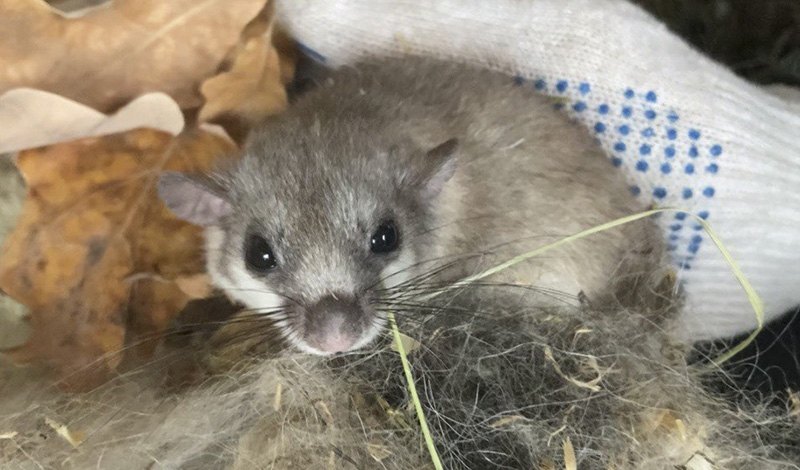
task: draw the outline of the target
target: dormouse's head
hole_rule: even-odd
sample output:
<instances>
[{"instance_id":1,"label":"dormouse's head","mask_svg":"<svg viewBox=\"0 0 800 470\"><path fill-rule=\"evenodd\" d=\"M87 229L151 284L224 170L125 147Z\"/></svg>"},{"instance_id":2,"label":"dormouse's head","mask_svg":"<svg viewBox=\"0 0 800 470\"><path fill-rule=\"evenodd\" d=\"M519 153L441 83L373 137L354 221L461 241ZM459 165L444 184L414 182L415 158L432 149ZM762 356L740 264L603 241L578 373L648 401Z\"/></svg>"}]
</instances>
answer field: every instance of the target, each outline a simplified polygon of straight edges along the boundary
<instances>
[{"instance_id":1,"label":"dormouse's head","mask_svg":"<svg viewBox=\"0 0 800 470\"><path fill-rule=\"evenodd\" d=\"M455 170L456 141L452 139L425 147L410 139L357 135L338 129L309 131L307 126L297 125L265 130L252 140L235 167L211 177L166 172L159 183L159 194L168 207L181 219L206 227L208 269L214 283L255 313L273 319L288 341L304 351L319 355L358 349L375 339L386 322L381 308L390 292L410 280L426 251L436 199Z\"/></svg>"}]
</instances>

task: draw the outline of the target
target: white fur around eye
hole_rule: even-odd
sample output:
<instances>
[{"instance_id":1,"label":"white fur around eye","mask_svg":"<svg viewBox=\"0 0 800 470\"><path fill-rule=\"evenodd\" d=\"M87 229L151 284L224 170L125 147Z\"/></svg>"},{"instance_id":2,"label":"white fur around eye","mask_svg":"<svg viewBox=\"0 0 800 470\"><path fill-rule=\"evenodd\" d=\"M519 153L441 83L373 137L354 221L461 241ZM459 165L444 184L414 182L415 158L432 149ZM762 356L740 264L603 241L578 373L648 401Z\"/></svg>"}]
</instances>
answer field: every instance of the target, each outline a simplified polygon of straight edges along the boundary
<instances>
[{"instance_id":1,"label":"white fur around eye","mask_svg":"<svg viewBox=\"0 0 800 470\"><path fill-rule=\"evenodd\" d=\"M410 268L414 263L414 256L410 250L403 250L398 258L384 268L381 273L381 278L384 288L389 289L396 287L405 283L411 279L412 273Z\"/></svg>"},{"instance_id":2,"label":"white fur around eye","mask_svg":"<svg viewBox=\"0 0 800 470\"><path fill-rule=\"evenodd\" d=\"M206 244L207 268L213 284L224 291L233 299L244 304L248 308L266 314L270 310L282 307L284 303L283 298L273 292L262 281L255 278L248 272L245 266L243 257L234 257L227 268L228 275L226 275L218 268L221 262L222 251L221 247L224 241L224 235L219 227L210 227L205 230ZM279 320L282 316L278 315L275 319Z\"/></svg>"}]
</instances>

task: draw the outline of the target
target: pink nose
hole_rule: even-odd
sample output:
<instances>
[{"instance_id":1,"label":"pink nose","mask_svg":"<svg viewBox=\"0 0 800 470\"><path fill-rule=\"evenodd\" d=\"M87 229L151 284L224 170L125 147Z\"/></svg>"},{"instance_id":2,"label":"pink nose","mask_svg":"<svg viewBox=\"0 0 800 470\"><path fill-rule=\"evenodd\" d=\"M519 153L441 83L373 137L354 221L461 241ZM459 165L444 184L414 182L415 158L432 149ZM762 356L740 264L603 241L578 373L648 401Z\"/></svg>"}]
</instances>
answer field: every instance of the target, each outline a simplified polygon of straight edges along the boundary
<instances>
[{"instance_id":1,"label":"pink nose","mask_svg":"<svg viewBox=\"0 0 800 470\"><path fill-rule=\"evenodd\" d=\"M349 336L345 334L338 333L334 334L330 334L323 338L318 348L325 352L333 353L345 351L352 347L355 341Z\"/></svg>"},{"instance_id":2,"label":"pink nose","mask_svg":"<svg viewBox=\"0 0 800 470\"><path fill-rule=\"evenodd\" d=\"M354 345L356 338L350 332L344 316L340 314L329 314L318 330L307 339L309 345L325 353L333 353L345 351L349 349Z\"/></svg>"}]
</instances>

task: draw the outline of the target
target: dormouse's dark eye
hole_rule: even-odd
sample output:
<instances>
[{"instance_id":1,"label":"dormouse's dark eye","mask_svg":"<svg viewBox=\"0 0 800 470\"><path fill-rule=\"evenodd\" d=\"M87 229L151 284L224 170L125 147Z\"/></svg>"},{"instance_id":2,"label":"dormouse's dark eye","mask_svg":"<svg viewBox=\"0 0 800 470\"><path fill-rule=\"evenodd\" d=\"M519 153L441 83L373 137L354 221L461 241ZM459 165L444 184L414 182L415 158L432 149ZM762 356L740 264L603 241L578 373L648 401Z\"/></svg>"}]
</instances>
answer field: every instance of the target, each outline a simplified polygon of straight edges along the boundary
<instances>
[{"instance_id":1,"label":"dormouse's dark eye","mask_svg":"<svg viewBox=\"0 0 800 470\"><path fill-rule=\"evenodd\" d=\"M265 239L258 235L249 235L246 240L245 245L245 258L248 269L258 272L264 272L274 268L277 264L276 259L271 247Z\"/></svg>"},{"instance_id":2,"label":"dormouse's dark eye","mask_svg":"<svg viewBox=\"0 0 800 470\"><path fill-rule=\"evenodd\" d=\"M371 247L371 251L375 253L387 253L393 251L398 247L399 241L399 235L395 227L394 221L389 221L381 222L376 231L372 236L370 241Z\"/></svg>"}]
</instances>

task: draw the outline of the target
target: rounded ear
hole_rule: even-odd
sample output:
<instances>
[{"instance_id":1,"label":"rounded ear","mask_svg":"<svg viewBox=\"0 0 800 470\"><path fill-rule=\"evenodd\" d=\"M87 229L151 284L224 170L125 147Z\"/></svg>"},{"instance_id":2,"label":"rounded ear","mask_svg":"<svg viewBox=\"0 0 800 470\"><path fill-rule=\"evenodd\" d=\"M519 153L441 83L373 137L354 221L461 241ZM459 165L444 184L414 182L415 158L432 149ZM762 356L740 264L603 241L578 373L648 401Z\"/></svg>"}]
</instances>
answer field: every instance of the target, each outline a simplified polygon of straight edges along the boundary
<instances>
[{"instance_id":1,"label":"rounded ear","mask_svg":"<svg viewBox=\"0 0 800 470\"><path fill-rule=\"evenodd\" d=\"M195 225L206 226L218 225L223 217L232 212L232 207L221 188L212 182L209 178L198 175L191 175L178 172L164 172L161 177L157 187L159 196L168 208L178 217Z\"/></svg>"},{"instance_id":2,"label":"rounded ear","mask_svg":"<svg viewBox=\"0 0 800 470\"><path fill-rule=\"evenodd\" d=\"M423 195L427 200L435 197L441 192L445 185L452 177L456 170L458 142L457 138L452 138L433 148L426 153L426 160L423 166L424 170L421 176L423 184L422 187Z\"/></svg>"}]
</instances>

